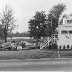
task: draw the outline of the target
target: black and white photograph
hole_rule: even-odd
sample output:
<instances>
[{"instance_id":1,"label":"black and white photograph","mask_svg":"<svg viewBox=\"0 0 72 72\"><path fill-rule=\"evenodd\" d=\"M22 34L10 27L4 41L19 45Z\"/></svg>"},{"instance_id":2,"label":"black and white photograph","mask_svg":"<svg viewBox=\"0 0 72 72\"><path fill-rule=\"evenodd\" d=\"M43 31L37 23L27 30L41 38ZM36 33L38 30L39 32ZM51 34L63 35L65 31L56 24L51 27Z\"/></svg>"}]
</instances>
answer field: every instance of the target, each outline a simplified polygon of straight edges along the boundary
<instances>
[{"instance_id":1,"label":"black and white photograph","mask_svg":"<svg viewBox=\"0 0 72 72\"><path fill-rule=\"evenodd\" d=\"M53 72L58 71L67 72L72 71L72 0L0 0L0 71L55 71Z\"/></svg>"}]
</instances>

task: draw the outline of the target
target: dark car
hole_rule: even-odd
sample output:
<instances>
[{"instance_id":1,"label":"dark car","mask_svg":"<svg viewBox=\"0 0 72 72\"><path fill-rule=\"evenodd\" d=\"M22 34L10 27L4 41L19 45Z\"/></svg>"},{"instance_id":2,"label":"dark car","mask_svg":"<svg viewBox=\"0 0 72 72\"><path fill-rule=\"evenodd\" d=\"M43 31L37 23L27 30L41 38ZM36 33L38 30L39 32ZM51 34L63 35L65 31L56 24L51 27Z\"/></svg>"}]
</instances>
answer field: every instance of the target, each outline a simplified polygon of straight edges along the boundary
<instances>
[{"instance_id":1,"label":"dark car","mask_svg":"<svg viewBox=\"0 0 72 72\"><path fill-rule=\"evenodd\" d=\"M40 49L40 46L29 46L29 49Z\"/></svg>"}]
</instances>

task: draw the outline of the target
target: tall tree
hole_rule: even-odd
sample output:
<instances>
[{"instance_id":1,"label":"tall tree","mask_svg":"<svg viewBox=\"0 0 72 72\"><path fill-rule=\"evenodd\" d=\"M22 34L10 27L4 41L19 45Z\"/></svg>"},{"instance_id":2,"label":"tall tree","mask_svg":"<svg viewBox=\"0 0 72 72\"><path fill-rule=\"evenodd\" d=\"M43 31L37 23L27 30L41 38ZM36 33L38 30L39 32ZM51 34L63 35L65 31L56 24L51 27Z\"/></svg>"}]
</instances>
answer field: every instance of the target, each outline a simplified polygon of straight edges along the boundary
<instances>
[{"instance_id":1,"label":"tall tree","mask_svg":"<svg viewBox=\"0 0 72 72\"><path fill-rule=\"evenodd\" d=\"M49 30L50 35L48 36L51 36L51 34L54 34L56 29L57 26L58 28L58 22L60 17L62 13L66 8L66 5L62 4L58 4L58 5L53 6L51 10L49 11L48 18L48 22L49 26L48 24L49 28L50 32Z\"/></svg>"},{"instance_id":2,"label":"tall tree","mask_svg":"<svg viewBox=\"0 0 72 72\"><path fill-rule=\"evenodd\" d=\"M34 19L30 19L29 24L29 35L30 37L34 37L35 40L36 38L37 42L39 38L40 39L42 37L46 36L46 32L45 29L47 28L46 23L45 24L46 18L45 11L37 12L39 11L37 11L34 17L32 18Z\"/></svg>"},{"instance_id":3,"label":"tall tree","mask_svg":"<svg viewBox=\"0 0 72 72\"><path fill-rule=\"evenodd\" d=\"M0 38L4 39L4 31L3 33L2 25L0 25Z\"/></svg>"},{"instance_id":4,"label":"tall tree","mask_svg":"<svg viewBox=\"0 0 72 72\"><path fill-rule=\"evenodd\" d=\"M7 37L8 33L12 31L15 27L15 23L16 21L13 15L13 11L12 8L11 8L7 5L6 4L4 11L2 12L2 16L0 22L1 20L1 24L3 29L5 40L6 43L7 41Z\"/></svg>"}]
</instances>

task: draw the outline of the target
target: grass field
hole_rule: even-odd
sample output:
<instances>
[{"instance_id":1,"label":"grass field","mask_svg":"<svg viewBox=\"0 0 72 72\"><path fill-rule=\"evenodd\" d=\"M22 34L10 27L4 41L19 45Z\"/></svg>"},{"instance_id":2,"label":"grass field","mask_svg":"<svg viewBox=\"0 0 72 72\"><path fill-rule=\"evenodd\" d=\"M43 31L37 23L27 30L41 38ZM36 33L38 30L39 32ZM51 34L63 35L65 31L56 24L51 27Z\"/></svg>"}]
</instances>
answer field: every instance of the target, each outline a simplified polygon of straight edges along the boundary
<instances>
[{"instance_id":1,"label":"grass field","mask_svg":"<svg viewBox=\"0 0 72 72\"><path fill-rule=\"evenodd\" d=\"M47 58L58 58L58 54L57 51L53 51L49 50L50 51L45 50L41 50L37 49L38 50L28 50L14 51L0 51L0 59L34 59ZM65 58L71 58L72 56L72 51L60 51L61 59L62 57Z\"/></svg>"}]
</instances>

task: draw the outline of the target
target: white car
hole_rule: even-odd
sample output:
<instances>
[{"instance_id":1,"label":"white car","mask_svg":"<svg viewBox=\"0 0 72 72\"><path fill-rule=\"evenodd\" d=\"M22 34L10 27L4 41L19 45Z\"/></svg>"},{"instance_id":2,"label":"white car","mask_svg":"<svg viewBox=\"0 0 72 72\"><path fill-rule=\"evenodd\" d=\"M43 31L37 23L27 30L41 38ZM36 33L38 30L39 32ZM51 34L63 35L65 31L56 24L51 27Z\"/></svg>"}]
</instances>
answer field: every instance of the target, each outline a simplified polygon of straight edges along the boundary
<instances>
[{"instance_id":1,"label":"white car","mask_svg":"<svg viewBox=\"0 0 72 72\"><path fill-rule=\"evenodd\" d=\"M4 43L2 44L3 48L3 49L8 50L17 50L17 46L13 43Z\"/></svg>"}]
</instances>

